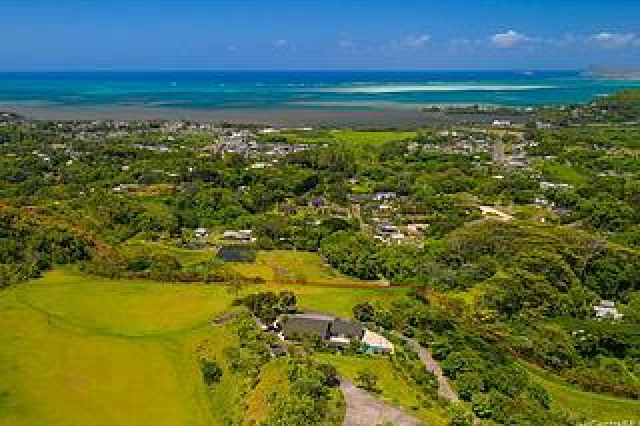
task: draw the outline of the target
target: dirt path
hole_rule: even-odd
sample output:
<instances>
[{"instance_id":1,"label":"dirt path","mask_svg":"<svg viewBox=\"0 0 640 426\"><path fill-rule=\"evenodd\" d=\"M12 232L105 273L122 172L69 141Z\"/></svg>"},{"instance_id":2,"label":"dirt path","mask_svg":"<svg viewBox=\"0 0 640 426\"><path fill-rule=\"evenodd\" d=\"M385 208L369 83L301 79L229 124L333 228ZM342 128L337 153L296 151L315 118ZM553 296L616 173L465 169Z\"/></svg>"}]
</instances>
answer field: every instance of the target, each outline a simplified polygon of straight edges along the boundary
<instances>
[{"instance_id":1,"label":"dirt path","mask_svg":"<svg viewBox=\"0 0 640 426\"><path fill-rule=\"evenodd\" d=\"M490 206L479 206L479 208L484 215L490 215L495 216L499 219L503 221L509 221L513 219L513 216L495 208Z\"/></svg>"},{"instance_id":2,"label":"dirt path","mask_svg":"<svg viewBox=\"0 0 640 426\"><path fill-rule=\"evenodd\" d=\"M435 376L438 381L438 394L451 402L458 402L459 398L439 364L433 357L429 350L420 345L418 342L405 336L395 333L399 337L409 344L417 353L420 359L428 371L435 375Z\"/></svg>"},{"instance_id":3,"label":"dirt path","mask_svg":"<svg viewBox=\"0 0 640 426\"><path fill-rule=\"evenodd\" d=\"M346 402L346 414L343 422L343 426L373 426L381 424L385 422L389 422L396 426L416 426L423 425L424 423L400 409L384 403L374 396L363 390L358 388L350 382L341 378L341 382L340 386Z\"/></svg>"}]
</instances>

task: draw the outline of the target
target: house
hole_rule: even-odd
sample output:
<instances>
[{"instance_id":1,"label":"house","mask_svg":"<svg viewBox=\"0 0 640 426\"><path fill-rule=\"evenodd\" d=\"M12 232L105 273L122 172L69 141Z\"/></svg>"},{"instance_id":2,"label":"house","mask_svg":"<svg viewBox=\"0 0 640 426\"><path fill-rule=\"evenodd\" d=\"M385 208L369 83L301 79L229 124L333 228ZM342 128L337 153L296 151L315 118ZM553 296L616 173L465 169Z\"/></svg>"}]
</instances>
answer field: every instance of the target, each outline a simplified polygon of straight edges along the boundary
<instances>
[{"instance_id":1,"label":"house","mask_svg":"<svg viewBox=\"0 0 640 426\"><path fill-rule=\"evenodd\" d=\"M572 185L563 183L556 183L544 181L540 181L540 188L543 189L559 189L563 190L572 189L573 187Z\"/></svg>"},{"instance_id":2,"label":"house","mask_svg":"<svg viewBox=\"0 0 640 426\"><path fill-rule=\"evenodd\" d=\"M294 340L304 335L311 335L319 338L331 346L342 348L347 347L353 341L360 341L364 346L367 352L379 354L389 353L393 353L393 346L387 339L380 335L367 329L363 326L355 321L345 320L329 314L319 313L300 313L298 314L283 315L278 321L278 325L281 330L280 335L283 339L290 340Z\"/></svg>"},{"instance_id":3,"label":"house","mask_svg":"<svg viewBox=\"0 0 640 426\"><path fill-rule=\"evenodd\" d=\"M407 224L407 232L412 235L420 235L428 229L429 225L430 224L412 223L411 224Z\"/></svg>"},{"instance_id":4,"label":"house","mask_svg":"<svg viewBox=\"0 0 640 426\"><path fill-rule=\"evenodd\" d=\"M310 206L317 208L319 208L325 206L325 200L321 197L314 197L310 202Z\"/></svg>"},{"instance_id":5,"label":"house","mask_svg":"<svg viewBox=\"0 0 640 426\"><path fill-rule=\"evenodd\" d=\"M252 169L262 169L266 168L271 167L272 164L264 162L258 162L253 164L249 167Z\"/></svg>"},{"instance_id":6,"label":"house","mask_svg":"<svg viewBox=\"0 0 640 426\"><path fill-rule=\"evenodd\" d=\"M512 125L511 121L503 119L494 119L492 123L492 126L497 127L508 127Z\"/></svg>"},{"instance_id":7,"label":"house","mask_svg":"<svg viewBox=\"0 0 640 426\"><path fill-rule=\"evenodd\" d=\"M399 232L397 226L388 224L382 224L377 230L375 236L378 239L382 240L388 238L393 234Z\"/></svg>"},{"instance_id":8,"label":"house","mask_svg":"<svg viewBox=\"0 0 640 426\"><path fill-rule=\"evenodd\" d=\"M231 240L239 242L252 242L256 240L252 235L252 230L240 230L236 231L228 230L223 232L223 238L226 240Z\"/></svg>"},{"instance_id":9,"label":"house","mask_svg":"<svg viewBox=\"0 0 640 426\"><path fill-rule=\"evenodd\" d=\"M601 300L600 304L594 306L595 314L598 319L611 319L618 320L623 318L623 314L619 313L616 307L614 302L609 300Z\"/></svg>"},{"instance_id":10,"label":"house","mask_svg":"<svg viewBox=\"0 0 640 426\"><path fill-rule=\"evenodd\" d=\"M291 339L304 334L309 334L317 336L324 340L331 340L332 338L347 339L347 343L351 338L361 339L364 333L364 328L357 323L344 320L327 314L319 313L302 313L298 314L288 315L283 316L279 322L282 332L282 336L286 339Z\"/></svg>"},{"instance_id":11,"label":"house","mask_svg":"<svg viewBox=\"0 0 640 426\"><path fill-rule=\"evenodd\" d=\"M393 192L376 192L375 194L374 192L372 199L376 201L392 200L392 199L396 198L397 193Z\"/></svg>"},{"instance_id":12,"label":"house","mask_svg":"<svg viewBox=\"0 0 640 426\"><path fill-rule=\"evenodd\" d=\"M198 238L205 238L209 236L209 231L205 228L198 228L194 230L194 235Z\"/></svg>"},{"instance_id":13,"label":"house","mask_svg":"<svg viewBox=\"0 0 640 426\"><path fill-rule=\"evenodd\" d=\"M388 354L393 353L394 349L393 344L387 339L383 336L377 333L373 332L369 330L365 330L364 336L361 341L366 347L368 352L374 354Z\"/></svg>"},{"instance_id":14,"label":"house","mask_svg":"<svg viewBox=\"0 0 640 426\"><path fill-rule=\"evenodd\" d=\"M289 216L294 215L296 214L298 210L296 206L290 204L286 204L281 207L282 214Z\"/></svg>"},{"instance_id":15,"label":"house","mask_svg":"<svg viewBox=\"0 0 640 426\"><path fill-rule=\"evenodd\" d=\"M572 210L565 208L560 207L556 207L552 209L553 213L560 217L562 217L569 216L571 213L572 215Z\"/></svg>"}]
</instances>

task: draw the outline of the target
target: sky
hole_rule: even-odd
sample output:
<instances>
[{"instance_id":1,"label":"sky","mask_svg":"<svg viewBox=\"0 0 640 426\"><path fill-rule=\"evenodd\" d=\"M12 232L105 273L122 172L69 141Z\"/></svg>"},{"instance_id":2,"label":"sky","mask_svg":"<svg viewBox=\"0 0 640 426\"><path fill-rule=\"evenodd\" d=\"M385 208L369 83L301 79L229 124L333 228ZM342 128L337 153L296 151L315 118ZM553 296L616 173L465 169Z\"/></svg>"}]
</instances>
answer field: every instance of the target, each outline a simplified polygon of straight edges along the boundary
<instances>
[{"instance_id":1,"label":"sky","mask_svg":"<svg viewBox=\"0 0 640 426\"><path fill-rule=\"evenodd\" d=\"M338 0L103 0L0 0L0 71L101 70L335 70L582 69L591 66L611 66L640 67L640 0Z\"/></svg>"}]
</instances>

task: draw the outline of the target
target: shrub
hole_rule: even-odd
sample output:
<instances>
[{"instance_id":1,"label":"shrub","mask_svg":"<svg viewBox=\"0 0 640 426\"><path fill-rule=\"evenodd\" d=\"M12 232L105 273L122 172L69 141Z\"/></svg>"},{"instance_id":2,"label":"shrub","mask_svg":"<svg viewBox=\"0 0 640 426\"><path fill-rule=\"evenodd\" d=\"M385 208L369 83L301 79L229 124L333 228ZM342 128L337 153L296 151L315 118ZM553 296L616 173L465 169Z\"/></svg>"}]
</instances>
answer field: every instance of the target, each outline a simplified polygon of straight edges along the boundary
<instances>
[{"instance_id":1,"label":"shrub","mask_svg":"<svg viewBox=\"0 0 640 426\"><path fill-rule=\"evenodd\" d=\"M207 386L209 386L215 383L219 382L223 374L223 372L221 368L215 361L211 361L206 359L201 359L201 369L204 381Z\"/></svg>"}]
</instances>

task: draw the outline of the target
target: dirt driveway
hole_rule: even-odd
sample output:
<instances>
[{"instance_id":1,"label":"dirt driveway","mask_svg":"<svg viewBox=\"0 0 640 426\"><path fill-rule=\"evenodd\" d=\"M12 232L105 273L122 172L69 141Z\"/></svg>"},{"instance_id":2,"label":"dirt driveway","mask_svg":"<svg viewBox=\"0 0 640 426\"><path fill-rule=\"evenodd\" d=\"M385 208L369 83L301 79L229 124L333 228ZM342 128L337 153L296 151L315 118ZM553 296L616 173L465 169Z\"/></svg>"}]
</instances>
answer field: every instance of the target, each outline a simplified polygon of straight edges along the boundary
<instances>
[{"instance_id":1,"label":"dirt driveway","mask_svg":"<svg viewBox=\"0 0 640 426\"><path fill-rule=\"evenodd\" d=\"M379 425L385 422L389 422L396 426L413 426L424 425L424 423L400 409L381 401L373 395L357 387L345 379L341 379L340 387L343 393L346 403L346 411L343 426L374 426Z\"/></svg>"}]
</instances>

